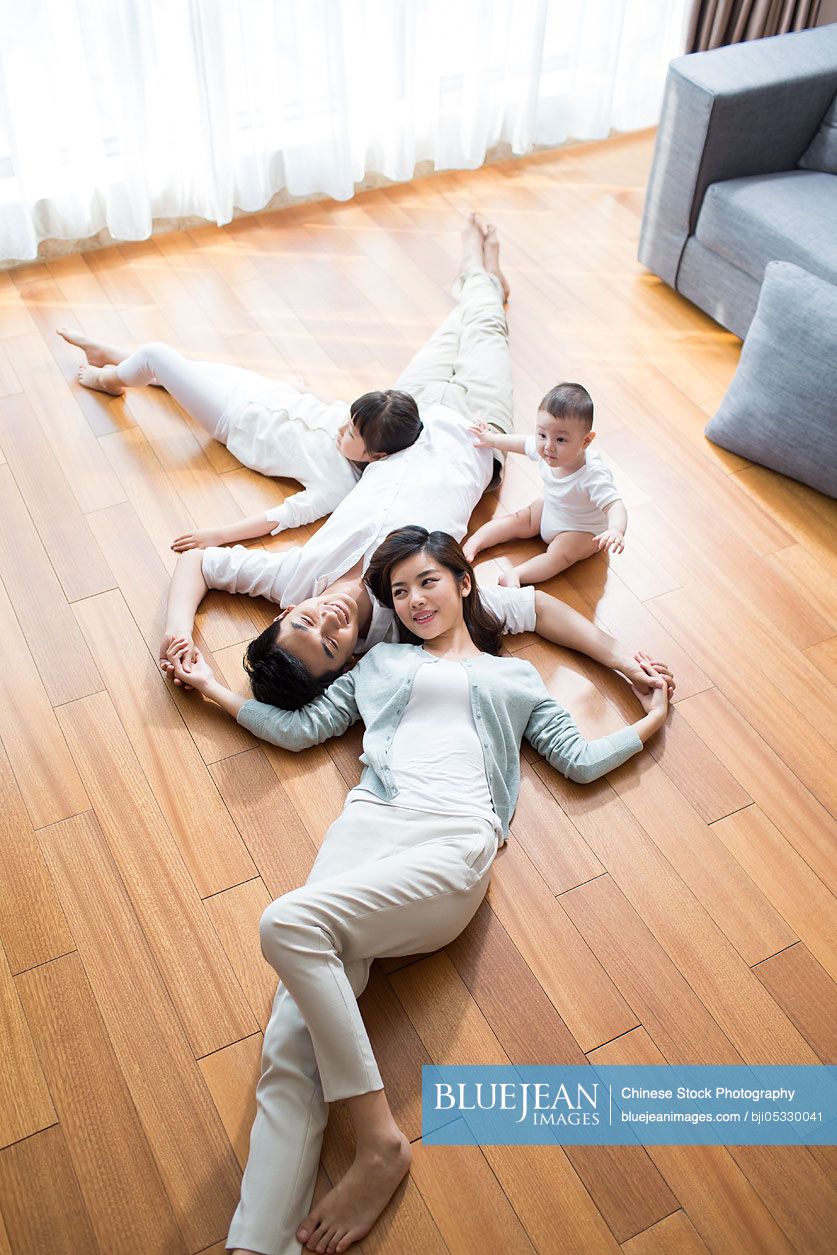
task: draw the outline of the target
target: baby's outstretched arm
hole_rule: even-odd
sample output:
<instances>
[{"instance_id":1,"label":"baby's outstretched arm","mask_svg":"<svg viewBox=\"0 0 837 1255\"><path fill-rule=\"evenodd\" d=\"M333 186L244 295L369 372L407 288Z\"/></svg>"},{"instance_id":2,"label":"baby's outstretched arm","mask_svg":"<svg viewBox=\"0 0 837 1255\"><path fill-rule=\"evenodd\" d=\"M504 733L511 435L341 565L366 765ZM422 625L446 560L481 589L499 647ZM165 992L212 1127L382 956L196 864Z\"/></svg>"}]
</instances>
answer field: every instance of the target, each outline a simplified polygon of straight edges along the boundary
<instances>
[{"instance_id":1,"label":"baby's outstretched arm","mask_svg":"<svg viewBox=\"0 0 837 1255\"><path fill-rule=\"evenodd\" d=\"M489 428L486 422L481 420L470 426L468 430L473 437L477 447L487 447L508 452L525 453L525 436L504 435Z\"/></svg>"},{"instance_id":2,"label":"baby's outstretched arm","mask_svg":"<svg viewBox=\"0 0 837 1255\"><path fill-rule=\"evenodd\" d=\"M617 499L604 509L608 520L608 527L595 537L599 550L604 550L610 553L621 553L624 549L624 539L628 521L626 508L621 500Z\"/></svg>"}]
</instances>

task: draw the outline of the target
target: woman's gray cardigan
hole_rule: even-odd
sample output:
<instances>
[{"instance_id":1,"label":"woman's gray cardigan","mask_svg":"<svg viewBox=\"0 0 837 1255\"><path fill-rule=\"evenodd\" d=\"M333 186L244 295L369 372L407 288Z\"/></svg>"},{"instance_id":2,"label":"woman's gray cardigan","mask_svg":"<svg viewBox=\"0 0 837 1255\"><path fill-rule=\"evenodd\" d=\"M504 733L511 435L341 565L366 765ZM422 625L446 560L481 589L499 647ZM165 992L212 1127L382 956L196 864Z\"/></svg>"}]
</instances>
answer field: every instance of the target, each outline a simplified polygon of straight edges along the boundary
<instances>
[{"instance_id":1,"label":"woman's gray cardigan","mask_svg":"<svg viewBox=\"0 0 837 1255\"><path fill-rule=\"evenodd\" d=\"M580 733L568 712L549 695L536 669L529 662L512 657L482 654L462 661L468 675L473 716L482 747L492 801L506 839L520 786L520 748L523 737L556 769L573 781L585 783L602 777L642 749L642 741L630 726L589 742ZM253 700L246 701L237 715L238 722L257 736L295 752L339 735L360 719L365 725L361 762L365 765L361 786L384 800L394 800L398 792L389 763L393 738L407 704L417 668L429 657L420 645L381 643L364 655L356 666L333 682L321 696L297 711L287 711Z\"/></svg>"}]
</instances>

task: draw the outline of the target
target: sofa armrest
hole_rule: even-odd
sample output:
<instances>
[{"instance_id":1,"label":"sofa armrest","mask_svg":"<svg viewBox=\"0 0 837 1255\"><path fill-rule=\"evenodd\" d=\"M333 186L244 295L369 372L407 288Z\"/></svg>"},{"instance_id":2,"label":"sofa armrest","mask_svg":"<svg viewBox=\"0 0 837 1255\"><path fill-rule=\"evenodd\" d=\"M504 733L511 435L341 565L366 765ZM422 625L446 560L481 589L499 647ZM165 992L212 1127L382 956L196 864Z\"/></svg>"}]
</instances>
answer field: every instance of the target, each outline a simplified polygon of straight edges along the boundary
<instances>
[{"instance_id":1,"label":"sofa armrest","mask_svg":"<svg viewBox=\"0 0 837 1255\"><path fill-rule=\"evenodd\" d=\"M824 27L744 43L676 58L669 67L642 223L638 259L674 287L684 246L694 229L706 189L718 181L793 168L809 144L837 88L837 23Z\"/></svg>"}]
</instances>

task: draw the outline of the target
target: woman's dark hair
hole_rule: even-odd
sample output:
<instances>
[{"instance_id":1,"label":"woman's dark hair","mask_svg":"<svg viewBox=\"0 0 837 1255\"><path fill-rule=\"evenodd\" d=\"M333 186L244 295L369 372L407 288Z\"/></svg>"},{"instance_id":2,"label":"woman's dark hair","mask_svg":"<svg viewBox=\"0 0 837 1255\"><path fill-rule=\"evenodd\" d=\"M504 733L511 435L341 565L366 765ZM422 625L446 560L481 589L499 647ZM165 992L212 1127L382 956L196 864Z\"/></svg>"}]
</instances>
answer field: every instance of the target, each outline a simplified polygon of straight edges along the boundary
<instances>
[{"instance_id":1,"label":"woman's dark hair","mask_svg":"<svg viewBox=\"0 0 837 1255\"><path fill-rule=\"evenodd\" d=\"M408 393L396 390L368 392L356 399L350 406L350 414L355 428L365 444L370 454L389 454L397 452L414 444L422 430L423 426L415 399ZM361 471L366 463L354 463Z\"/></svg>"},{"instance_id":2,"label":"woman's dark hair","mask_svg":"<svg viewBox=\"0 0 837 1255\"><path fill-rule=\"evenodd\" d=\"M474 643L481 651L492 654L500 654L503 625L496 615L484 605L480 597L472 565L467 560L458 542L450 535L441 531L429 532L421 526L407 526L391 532L373 554L364 577L366 584L379 601L393 609L392 572L396 565L424 550L440 565L451 571L460 586L466 574L471 576L471 589L463 599L463 613L466 626ZM420 638L408 630L399 618L399 636L402 641L417 644L422 643Z\"/></svg>"},{"instance_id":3,"label":"woman's dark hair","mask_svg":"<svg viewBox=\"0 0 837 1255\"><path fill-rule=\"evenodd\" d=\"M563 382L553 387L543 398L538 408L556 418L565 418L574 419L581 422L587 431L592 430L594 413L592 399L588 391L579 383Z\"/></svg>"},{"instance_id":4,"label":"woman's dark hair","mask_svg":"<svg viewBox=\"0 0 837 1255\"><path fill-rule=\"evenodd\" d=\"M316 677L301 660L277 643L280 623L273 623L247 645L243 665L249 677L254 699L287 710L297 710L315 699L336 679L342 674L342 668Z\"/></svg>"}]
</instances>

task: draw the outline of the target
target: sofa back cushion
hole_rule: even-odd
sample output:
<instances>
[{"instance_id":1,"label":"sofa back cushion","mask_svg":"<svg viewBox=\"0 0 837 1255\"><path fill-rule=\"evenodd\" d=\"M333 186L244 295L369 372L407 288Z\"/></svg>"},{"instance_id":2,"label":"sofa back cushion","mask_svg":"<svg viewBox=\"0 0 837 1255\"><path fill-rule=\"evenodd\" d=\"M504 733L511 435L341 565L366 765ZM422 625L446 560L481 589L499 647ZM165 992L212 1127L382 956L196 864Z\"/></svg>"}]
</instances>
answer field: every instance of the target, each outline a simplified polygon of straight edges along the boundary
<instances>
[{"instance_id":1,"label":"sofa back cushion","mask_svg":"<svg viewBox=\"0 0 837 1255\"><path fill-rule=\"evenodd\" d=\"M837 175L837 95L835 95L811 143L797 165L802 168Z\"/></svg>"},{"instance_id":2,"label":"sofa back cushion","mask_svg":"<svg viewBox=\"0 0 837 1255\"><path fill-rule=\"evenodd\" d=\"M775 260L767 266L756 312L745 339L736 373L716 414L705 428L705 434L717 445L803 482L834 497L837 493L837 286L790 263Z\"/></svg>"}]
</instances>

